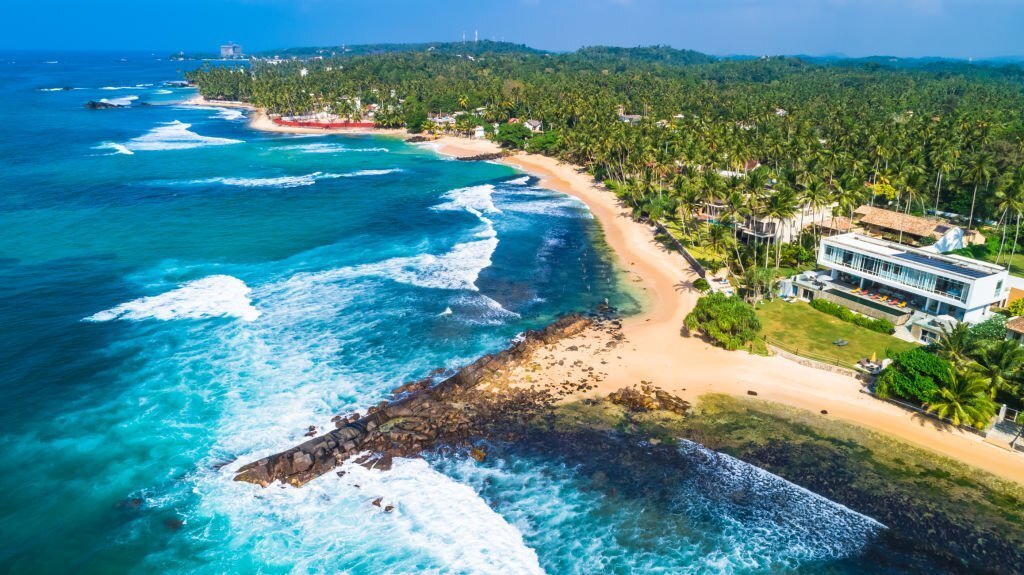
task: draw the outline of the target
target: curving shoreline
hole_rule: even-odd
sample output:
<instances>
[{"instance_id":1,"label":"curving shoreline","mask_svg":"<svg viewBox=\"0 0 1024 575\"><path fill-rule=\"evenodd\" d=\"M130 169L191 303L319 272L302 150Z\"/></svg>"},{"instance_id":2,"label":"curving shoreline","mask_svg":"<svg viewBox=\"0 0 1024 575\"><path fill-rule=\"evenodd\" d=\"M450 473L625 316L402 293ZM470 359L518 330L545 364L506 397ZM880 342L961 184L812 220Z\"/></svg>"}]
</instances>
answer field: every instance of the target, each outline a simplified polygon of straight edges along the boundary
<instances>
[{"instance_id":1,"label":"curving shoreline","mask_svg":"<svg viewBox=\"0 0 1024 575\"><path fill-rule=\"evenodd\" d=\"M617 199L579 168L545 156L522 153L496 161L541 178L541 186L573 196L585 203L601 226L605 237L620 266L646 303L643 313L623 320L619 346L595 365L594 350L608 346L609 333L592 329L550 345L537 371L524 365L505 374L510 382L525 381L553 388L562 382L578 379L582 370L590 366L600 376L594 389L575 394L575 398L604 396L623 387L648 381L694 404L706 393L722 393L742 397L755 390L759 398L816 413L827 410L828 416L878 431L1024 485L1024 457L983 442L976 436L927 419L861 393L861 384L852 378L803 366L779 357L762 357L716 348L699 339L680 336L683 319L699 297L691 287L696 275L680 255L665 249L655 241L651 227L634 221ZM251 109L250 126L254 129L286 133L401 136L406 130L346 129L327 130L278 126L260 110L239 102L217 102L195 99L188 103ZM444 155L466 157L495 152L498 147L492 142L447 136L420 145Z\"/></svg>"}]
</instances>

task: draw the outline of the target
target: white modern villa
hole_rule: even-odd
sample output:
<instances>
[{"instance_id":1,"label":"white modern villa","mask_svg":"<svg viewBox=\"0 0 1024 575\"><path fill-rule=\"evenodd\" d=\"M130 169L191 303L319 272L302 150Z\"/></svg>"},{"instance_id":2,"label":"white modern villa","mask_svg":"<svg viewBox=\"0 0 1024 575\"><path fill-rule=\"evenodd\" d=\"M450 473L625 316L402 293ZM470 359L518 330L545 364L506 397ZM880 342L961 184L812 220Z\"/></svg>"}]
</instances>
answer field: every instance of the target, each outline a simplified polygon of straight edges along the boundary
<instances>
[{"instance_id":1,"label":"white modern villa","mask_svg":"<svg viewBox=\"0 0 1024 575\"><path fill-rule=\"evenodd\" d=\"M817 260L824 271L806 272L782 283L783 295L812 300L818 296L868 316L888 319L898 326L905 326L916 340L930 341L939 333L942 327L957 322L978 323L992 316L991 305L1003 305L1009 293L1008 272L1003 267L960 256L937 253L855 233L847 233L822 239Z\"/></svg>"}]
</instances>

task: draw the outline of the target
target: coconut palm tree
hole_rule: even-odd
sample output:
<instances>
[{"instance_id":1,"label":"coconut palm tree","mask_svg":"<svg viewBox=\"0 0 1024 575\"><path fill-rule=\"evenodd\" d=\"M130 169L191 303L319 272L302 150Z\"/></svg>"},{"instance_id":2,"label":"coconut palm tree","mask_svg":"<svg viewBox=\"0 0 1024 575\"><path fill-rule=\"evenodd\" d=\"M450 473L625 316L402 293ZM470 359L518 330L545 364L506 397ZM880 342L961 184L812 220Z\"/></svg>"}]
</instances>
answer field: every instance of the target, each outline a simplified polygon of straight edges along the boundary
<instances>
[{"instance_id":1,"label":"coconut palm tree","mask_svg":"<svg viewBox=\"0 0 1024 575\"><path fill-rule=\"evenodd\" d=\"M768 197L765 214L771 222L776 223L772 240L775 244L776 250L776 258L775 269L777 274L780 265L782 225L785 221L793 219L800 208L796 193L791 188L781 187ZM767 253L766 255L766 268L767 266Z\"/></svg>"},{"instance_id":2,"label":"coconut palm tree","mask_svg":"<svg viewBox=\"0 0 1024 575\"><path fill-rule=\"evenodd\" d=\"M972 368L991 382L991 392L993 396L998 389L1013 393L1017 386L1012 382L1024 364L1024 349L1019 342L1011 340L1004 340L990 346L981 348L975 353L975 363Z\"/></svg>"},{"instance_id":3,"label":"coconut palm tree","mask_svg":"<svg viewBox=\"0 0 1024 575\"><path fill-rule=\"evenodd\" d=\"M968 226L968 231L973 230L974 215L978 189L981 184L985 184L986 189L995 169L993 157L988 152L978 152L969 158L964 173L968 181L974 183Z\"/></svg>"},{"instance_id":4,"label":"coconut palm tree","mask_svg":"<svg viewBox=\"0 0 1024 575\"><path fill-rule=\"evenodd\" d=\"M937 355L957 365L961 365L968 361L968 355L972 348L970 340L968 324L961 322L950 327L944 326L941 330L938 338L935 343Z\"/></svg>"},{"instance_id":5,"label":"coconut palm tree","mask_svg":"<svg viewBox=\"0 0 1024 575\"><path fill-rule=\"evenodd\" d=\"M989 389L992 383L981 374L969 371L961 372L950 368L949 384L939 388L933 399L925 404L926 410L935 414L941 418L951 421L954 425L967 425L982 429L996 414L996 405L990 396Z\"/></svg>"}]
</instances>

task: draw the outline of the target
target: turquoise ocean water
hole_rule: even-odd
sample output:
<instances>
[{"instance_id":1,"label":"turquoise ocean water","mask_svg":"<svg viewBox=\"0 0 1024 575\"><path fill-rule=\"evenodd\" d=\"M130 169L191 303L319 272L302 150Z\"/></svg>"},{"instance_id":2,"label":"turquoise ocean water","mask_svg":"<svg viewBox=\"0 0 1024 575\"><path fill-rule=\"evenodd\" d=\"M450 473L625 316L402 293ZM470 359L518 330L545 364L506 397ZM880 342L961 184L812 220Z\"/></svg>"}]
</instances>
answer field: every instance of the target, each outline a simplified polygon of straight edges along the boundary
<instances>
[{"instance_id":1,"label":"turquoise ocean water","mask_svg":"<svg viewBox=\"0 0 1024 575\"><path fill-rule=\"evenodd\" d=\"M364 137L300 137L253 132L238 111L176 106L193 92L162 84L180 78L182 65L147 54L13 54L0 59L0 161L0 429L4 471L0 476L0 572L22 573L832 573L885 572L863 557L883 526L757 469L688 444L682 448L693 462L666 503L606 496L569 461L532 454L478 464L456 453L399 461L388 474L354 468L342 479L331 473L302 489L257 487L230 481L238 465L300 442L309 424L329 428L331 415L377 403L396 385L499 349L525 329L543 326L561 312L588 310L607 297L629 314L638 304L618 287L616 271L600 247L600 233L584 206L502 165L451 161L394 139ZM133 102L130 109L88 111L83 103L102 98ZM389 515L368 503L377 496L397 505ZM728 494L740 491L759 495L742 504Z\"/></svg>"}]
</instances>

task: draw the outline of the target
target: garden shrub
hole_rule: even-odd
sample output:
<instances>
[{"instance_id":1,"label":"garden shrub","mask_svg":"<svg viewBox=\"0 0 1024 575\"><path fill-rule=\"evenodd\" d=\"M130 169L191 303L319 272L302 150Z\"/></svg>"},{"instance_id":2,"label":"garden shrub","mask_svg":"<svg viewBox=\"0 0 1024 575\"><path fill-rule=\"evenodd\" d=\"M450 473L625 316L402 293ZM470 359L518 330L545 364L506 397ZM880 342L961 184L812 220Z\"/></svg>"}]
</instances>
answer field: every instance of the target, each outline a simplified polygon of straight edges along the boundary
<instances>
[{"instance_id":1,"label":"garden shrub","mask_svg":"<svg viewBox=\"0 0 1024 575\"><path fill-rule=\"evenodd\" d=\"M739 349L756 338L762 327L753 307L735 296L729 296L719 293L713 293L699 299L695 307L686 317L685 326L692 331L700 331L713 341L729 350Z\"/></svg>"},{"instance_id":2,"label":"garden shrub","mask_svg":"<svg viewBox=\"0 0 1024 575\"><path fill-rule=\"evenodd\" d=\"M928 352L922 348L917 348L896 354L892 358L893 362L880 374L875 384L875 393L882 398L896 396L922 405L932 400L940 387L948 385L950 381L950 371L952 367L950 362Z\"/></svg>"},{"instance_id":3,"label":"garden shrub","mask_svg":"<svg viewBox=\"0 0 1024 575\"><path fill-rule=\"evenodd\" d=\"M879 333L888 334L892 334L895 329L893 323L887 320L870 318L856 313L838 304L819 298L811 301L811 306L820 311L844 321L854 324Z\"/></svg>"}]
</instances>

